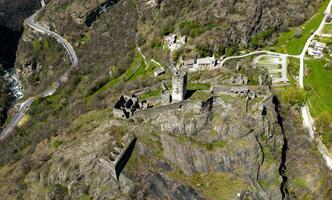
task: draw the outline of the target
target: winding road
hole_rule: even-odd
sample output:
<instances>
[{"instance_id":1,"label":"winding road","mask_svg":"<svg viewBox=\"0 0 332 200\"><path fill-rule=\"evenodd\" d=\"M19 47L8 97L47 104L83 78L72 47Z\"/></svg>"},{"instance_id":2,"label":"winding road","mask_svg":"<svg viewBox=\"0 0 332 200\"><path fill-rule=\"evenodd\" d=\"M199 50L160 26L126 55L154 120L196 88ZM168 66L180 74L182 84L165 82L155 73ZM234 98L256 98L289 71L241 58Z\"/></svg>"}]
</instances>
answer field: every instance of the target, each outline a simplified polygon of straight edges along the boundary
<instances>
[{"instance_id":1,"label":"winding road","mask_svg":"<svg viewBox=\"0 0 332 200\"><path fill-rule=\"evenodd\" d=\"M331 0L328 5L325 11L325 16L322 21L318 29L310 36L305 45L300 55L292 55L279 53L268 51L258 51L249 53L244 55L228 57L222 60L219 66L223 67L224 63L229 60L242 58L253 55L259 54L263 54L276 55L284 57L293 57L301 59L300 60L299 81L299 85L302 89L304 86L304 62L305 56L311 42L316 35L320 35L325 23L326 18L331 12L332 0ZM72 67L76 67L78 64L78 59L74 50L72 46L62 37L58 34L40 25L34 21L35 16L40 12L38 11L27 20L27 24L32 28L37 31L43 34L46 34L56 39L66 50L70 58L72 65ZM322 142L319 137L315 137L314 119L311 117L310 110L306 104L301 110L302 111L303 123L305 127L309 130L310 137L316 141L319 150L323 156L325 160L328 167L332 170L332 159L327 149ZM17 125L26 113L31 105L34 101L36 97L32 97L27 100L21 104L20 108L6 128L2 131L0 137L0 141L7 137ZM65 78L69 75L67 73L61 77L54 87L46 90L41 96L46 97L54 94L54 93L61 84L63 79L67 79ZM40 1L43 8L45 5L44 0Z\"/></svg>"},{"instance_id":2,"label":"winding road","mask_svg":"<svg viewBox=\"0 0 332 200\"><path fill-rule=\"evenodd\" d=\"M28 18L27 23L28 27L29 26L36 31L42 33L42 34L46 34L56 39L66 50L70 58L72 64L72 68L74 68L78 66L78 59L74 50L71 44L68 42L63 37L56 33L52 31L51 31L35 22L34 19L39 12L40 10ZM0 135L0 141L1 141L7 137L13 130L24 116L29 109L31 105L37 97L32 97L20 104L20 108L18 111L14 116L9 123L6 128L4 128ZM61 76L54 86L48 89L41 94L42 97L45 97L53 95L61 84L62 83L68 78L68 72L65 73L65 74ZM44 0L41 0L42 9L45 5L45 4Z\"/></svg>"}]
</instances>

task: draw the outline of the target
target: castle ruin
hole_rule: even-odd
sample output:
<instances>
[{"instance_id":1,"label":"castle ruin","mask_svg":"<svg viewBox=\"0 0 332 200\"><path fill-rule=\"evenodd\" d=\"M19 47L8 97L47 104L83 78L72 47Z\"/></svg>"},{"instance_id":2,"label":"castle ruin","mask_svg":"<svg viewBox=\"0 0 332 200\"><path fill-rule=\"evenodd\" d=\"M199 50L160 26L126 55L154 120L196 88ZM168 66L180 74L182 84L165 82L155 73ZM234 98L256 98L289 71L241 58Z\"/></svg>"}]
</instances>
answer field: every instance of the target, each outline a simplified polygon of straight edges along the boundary
<instances>
[{"instance_id":1,"label":"castle ruin","mask_svg":"<svg viewBox=\"0 0 332 200\"><path fill-rule=\"evenodd\" d=\"M184 100L186 94L187 86L187 73L182 72L178 71L174 73L172 79L172 102L180 102Z\"/></svg>"},{"instance_id":2,"label":"castle ruin","mask_svg":"<svg viewBox=\"0 0 332 200\"><path fill-rule=\"evenodd\" d=\"M113 109L114 117L124 119L129 118L133 115L135 111L143 109L147 109L149 106L150 105L146 102L148 101L139 101L139 100L135 95L129 96L122 95L120 98L116 103Z\"/></svg>"}]
</instances>

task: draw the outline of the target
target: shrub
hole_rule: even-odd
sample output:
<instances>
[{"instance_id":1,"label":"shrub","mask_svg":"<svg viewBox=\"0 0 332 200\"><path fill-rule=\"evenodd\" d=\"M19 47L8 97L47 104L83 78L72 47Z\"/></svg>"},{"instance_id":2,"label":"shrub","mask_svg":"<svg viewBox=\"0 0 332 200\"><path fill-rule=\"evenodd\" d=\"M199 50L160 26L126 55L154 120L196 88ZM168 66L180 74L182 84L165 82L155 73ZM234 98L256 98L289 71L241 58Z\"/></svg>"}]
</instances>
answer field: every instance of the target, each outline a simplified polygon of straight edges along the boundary
<instances>
[{"instance_id":1,"label":"shrub","mask_svg":"<svg viewBox=\"0 0 332 200\"><path fill-rule=\"evenodd\" d=\"M154 39L151 43L151 48L158 48L162 47L162 43L160 39Z\"/></svg>"},{"instance_id":2,"label":"shrub","mask_svg":"<svg viewBox=\"0 0 332 200\"><path fill-rule=\"evenodd\" d=\"M161 30L160 35L161 36L169 35L170 34L174 32L175 32L175 27L173 23L173 21L169 20L167 20L160 29Z\"/></svg>"},{"instance_id":3,"label":"shrub","mask_svg":"<svg viewBox=\"0 0 332 200\"><path fill-rule=\"evenodd\" d=\"M228 47L227 49L226 47L225 53L227 57L231 56L235 54L237 48L235 47Z\"/></svg>"},{"instance_id":4,"label":"shrub","mask_svg":"<svg viewBox=\"0 0 332 200\"><path fill-rule=\"evenodd\" d=\"M304 90L294 86L290 86L290 87L286 89L286 90L282 95L282 99L284 102L289 104L293 106L293 105L297 105L301 106L304 102L306 98L306 95Z\"/></svg>"},{"instance_id":5,"label":"shrub","mask_svg":"<svg viewBox=\"0 0 332 200\"><path fill-rule=\"evenodd\" d=\"M266 31L261 32L251 38L251 47L255 49L259 47L262 47L264 45L264 41L272 36L273 34L277 29L278 28L271 28Z\"/></svg>"},{"instance_id":6,"label":"shrub","mask_svg":"<svg viewBox=\"0 0 332 200\"><path fill-rule=\"evenodd\" d=\"M217 48L216 56L219 57L220 57L226 53L226 49L223 45L219 45L218 50Z\"/></svg>"},{"instance_id":7,"label":"shrub","mask_svg":"<svg viewBox=\"0 0 332 200\"><path fill-rule=\"evenodd\" d=\"M332 60L328 60L330 61L325 65L325 69L330 70L332 70Z\"/></svg>"},{"instance_id":8,"label":"shrub","mask_svg":"<svg viewBox=\"0 0 332 200\"><path fill-rule=\"evenodd\" d=\"M185 22L181 22L179 25L181 35L187 35L193 38L197 37L198 36L204 32L204 28L198 23L194 21L183 21Z\"/></svg>"},{"instance_id":9,"label":"shrub","mask_svg":"<svg viewBox=\"0 0 332 200\"><path fill-rule=\"evenodd\" d=\"M54 142L53 141L51 146L55 149L57 149L63 142L64 141L56 140Z\"/></svg>"},{"instance_id":10,"label":"shrub","mask_svg":"<svg viewBox=\"0 0 332 200\"><path fill-rule=\"evenodd\" d=\"M316 125L317 131L319 134L323 134L330 129L331 129L332 121L332 115L330 113L326 112L321 112L316 121ZM332 139L332 136L331 137Z\"/></svg>"},{"instance_id":11,"label":"shrub","mask_svg":"<svg viewBox=\"0 0 332 200\"><path fill-rule=\"evenodd\" d=\"M207 44L201 44L197 46L196 45L196 49L200 57L205 57L214 55L213 54L213 50L211 46Z\"/></svg>"}]
</instances>

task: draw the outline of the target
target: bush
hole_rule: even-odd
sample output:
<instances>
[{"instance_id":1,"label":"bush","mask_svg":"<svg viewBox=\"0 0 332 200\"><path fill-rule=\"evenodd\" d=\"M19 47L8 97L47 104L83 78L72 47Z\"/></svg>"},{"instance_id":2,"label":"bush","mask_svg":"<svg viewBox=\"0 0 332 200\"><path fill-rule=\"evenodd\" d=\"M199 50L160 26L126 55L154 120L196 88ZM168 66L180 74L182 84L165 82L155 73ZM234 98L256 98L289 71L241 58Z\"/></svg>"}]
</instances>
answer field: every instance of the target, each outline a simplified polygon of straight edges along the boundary
<instances>
[{"instance_id":1,"label":"bush","mask_svg":"<svg viewBox=\"0 0 332 200\"><path fill-rule=\"evenodd\" d=\"M161 36L169 35L170 34L174 32L175 32L175 28L174 23L172 20L167 20L162 26L160 29L161 30L160 35Z\"/></svg>"},{"instance_id":2,"label":"bush","mask_svg":"<svg viewBox=\"0 0 332 200\"><path fill-rule=\"evenodd\" d=\"M204 28L198 23L194 21L183 21L185 22L181 22L179 26L181 35L186 35L191 37L194 38L198 36L204 32Z\"/></svg>"},{"instance_id":3,"label":"bush","mask_svg":"<svg viewBox=\"0 0 332 200\"><path fill-rule=\"evenodd\" d=\"M236 47L228 47L227 49L226 47L225 54L227 57L232 56L234 55L237 49Z\"/></svg>"},{"instance_id":4,"label":"bush","mask_svg":"<svg viewBox=\"0 0 332 200\"><path fill-rule=\"evenodd\" d=\"M56 140L53 142L52 142L51 146L55 149L57 149L63 142L64 141Z\"/></svg>"},{"instance_id":5,"label":"bush","mask_svg":"<svg viewBox=\"0 0 332 200\"><path fill-rule=\"evenodd\" d=\"M330 128L331 130L332 122L332 115L330 113L326 112L321 112L316 121L316 125L317 131L319 134L323 134L327 132Z\"/></svg>"},{"instance_id":6,"label":"bush","mask_svg":"<svg viewBox=\"0 0 332 200\"><path fill-rule=\"evenodd\" d=\"M332 60L328 60L330 61L325 65L325 69L330 70L332 70Z\"/></svg>"},{"instance_id":7,"label":"bush","mask_svg":"<svg viewBox=\"0 0 332 200\"><path fill-rule=\"evenodd\" d=\"M226 53L226 48L222 45L220 45L217 50L216 55L218 57L220 57Z\"/></svg>"},{"instance_id":8,"label":"bush","mask_svg":"<svg viewBox=\"0 0 332 200\"><path fill-rule=\"evenodd\" d=\"M212 56L213 54L213 49L210 45L206 44L201 44L197 46L196 45L196 50L198 53L200 57L205 57Z\"/></svg>"},{"instance_id":9,"label":"bush","mask_svg":"<svg viewBox=\"0 0 332 200\"><path fill-rule=\"evenodd\" d=\"M306 98L306 94L304 90L294 86L290 86L290 87L286 89L286 90L282 95L282 99L284 102L293 106L293 105L297 105L301 106L304 102Z\"/></svg>"},{"instance_id":10,"label":"bush","mask_svg":"<svg viewBox=\"0 0 332 200\"><path fill-rule=\"evenodd\" d=\"M162 47L162 42L158 39L154 39L151 43L151 48L158 48Z\"/></svg>"},{"instance_id":11,"label":"bush","mask_svg":"<svg viewBox=\"0 0 332 200\"><path fill-rule=\"evenodd\" d=\"M263 46L266 39L270 38L277 29L278 28L272 28L266 31L261 32L251 38L251 47L255 49L259 47L262 47Z\"/></svg>"}]
</instances>

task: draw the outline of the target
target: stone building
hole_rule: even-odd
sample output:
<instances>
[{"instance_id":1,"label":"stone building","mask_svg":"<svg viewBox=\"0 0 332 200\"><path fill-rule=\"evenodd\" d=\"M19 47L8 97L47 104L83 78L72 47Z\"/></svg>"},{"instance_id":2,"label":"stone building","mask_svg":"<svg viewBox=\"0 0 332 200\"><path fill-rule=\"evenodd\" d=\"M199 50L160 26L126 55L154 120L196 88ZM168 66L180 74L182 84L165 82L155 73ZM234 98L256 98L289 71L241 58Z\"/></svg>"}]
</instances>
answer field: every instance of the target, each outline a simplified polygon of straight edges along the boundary
<instances>
[{"instance_id":1,"label":"stone building","mask_svg":"<svg viewBox=\"0 0 332 200\"><path fill-rule=\"evenodd\" d=\"M120 98L116 103L113 109L114 118L115 117L124 119L129 118L133 115L135 111L143 109L147 109L149 106L150 105L146 102L148 101L139 101L137 97L134 95L131 96L131 97L123 95Z\"/></svg>"},{"instance_id":2,"label":"stone building","mask_svg":"<svg viewBox=\"0 0 332 200\"><path fill-rule=\"evenodd\" d=\"M207 70L212 70L216 67L217 63L217 58L216 60L215 56L211 56L213 57L198 58L185 60L181 57L179 61L179 67L184 69L190 72L200 71Z\"/></svg>"},{"instance_id":3,"label":"stone building","mask_svg":"<svg viewBox=\"0 0 332 200\"><path fill-rule=\"evenodd\" d=\"M171 34L167 36L165 36L165 40L169 49L170 49L170 51L178 50L179 49L186 43L187 39L187 37L185 36L181 36L179 37L175 34Z\"/></svg>"},{"instance_id":4,"label":"stone building","mask_svg":"<svg viewBox=\"0 0 332 200\"><path fill-rule=\"evenodd\" d=\"M183 72L177 71L177 72L173 74L172 81L172 102L179 102L184 100L186 94L187 86L187 74Z\"/></svg>"},{"instance_id":5,"label":"stone building","mask_svg":"<svg viewBox=\"0 0 332 200\"><path fill-rule=\"evenodd\" d=\"M197 66L196 66L198 70L209 70L214 69L214 68L217 64L217 60L216 60L214 55L211 57L209 57L197 59Z\"/></svg>"}]
</instances>

